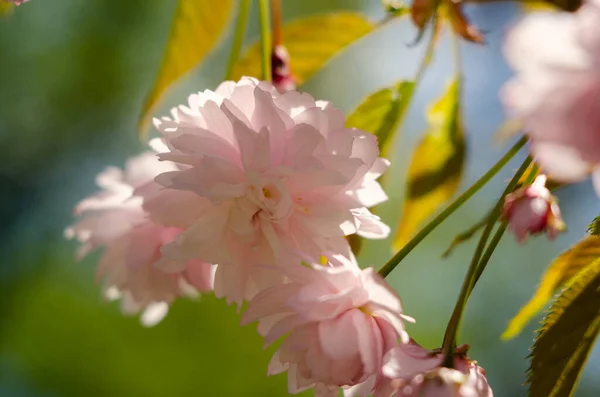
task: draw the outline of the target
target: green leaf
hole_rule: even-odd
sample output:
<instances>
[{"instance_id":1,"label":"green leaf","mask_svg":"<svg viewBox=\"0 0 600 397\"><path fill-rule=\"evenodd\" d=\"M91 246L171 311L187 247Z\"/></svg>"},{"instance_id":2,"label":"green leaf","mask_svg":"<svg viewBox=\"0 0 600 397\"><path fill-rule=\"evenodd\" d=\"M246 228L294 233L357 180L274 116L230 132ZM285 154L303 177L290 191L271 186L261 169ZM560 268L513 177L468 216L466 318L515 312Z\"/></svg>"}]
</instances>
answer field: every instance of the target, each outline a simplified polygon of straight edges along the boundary
<instances>
[{"instance_id":1,"label":"green leaf","mask_svg":"<svg viewBox=\"0 0 600 397\"><path fill-rule=\"evenodd\" d=\"M600 259L597 259L571 279L554 303L544 321L535 341L531 355L531 363L528 380L529 386L529 396L534 397L567 397L572 396L580 374L600 330Z\"/></svg>"},{"instance_id":2,"label":"green leaf","mask_svg":"<svg viewBox=\"0 0 600 397\"><path fill-rule=\"evenodd\" d=\"M382 154L385 158L391 144L392 138L405 114L407 108L414 91L415 84L411 81L400 81L392 87L382 89L370 95L362 101L359 105L348 117L346 124L347 127L354 127L371 133L377 136Z\"/></svg>"},{"instance_id":3,"label":"green leaf","mask_svg":"<svg viewBox=\"0 0 600 397\"><path fill-rule=\"evenodd\" d=\"M587 267L600 257L600 236L593 236L588 236L560 255L555 259L546 271L542 278L539 286L530 300L510 322L507 328L500 338L507 340L513 338L519 334L530 320L534 316L543 308L552 297L554 293L576 275Z\"/></svg>"},{"instance_id":4,"label":"green leaf","mask_svg":"<svg viewBox=\"0 0 600 397\"><path fill-rule=\"evenodd\" d=\"M13 12L14 10L14 4L11 2L0 0L0 17L7 15Z\"/></svg>"},{"instance_id":5,"label":"green leaf","mask_svg":"<svg viewBox=\"0 0 600 397\"><path fill-rule=\"evenodd\" d=\"M460 97L459 80L455 79L448 87L445 93L428 111L429 127L425 135L413 155L409 170L407 192L401 219L394 241L395 250L401 248L412 236L422 223L455 194L461 181L465 160L466 145L460 111Z\"/></svg>"},{"instance_id":6,"label":"green leaf","mask_svg":"<svg viewBox=\"0 0 600 397\"><path fill-rule=\"evenodd\" d=\"M600 234L600 216L596 216L592 221L588 227L588 233L595 236L599 236Z\"/></svg>"},{"instance_id":7,"label":"green leaf","mask_svg":"<svg viewBox=\"0 0 600 397\"><path fill-rule=\"evenodd\" d=\"M334 55L345 47L373 30L374 26L361 14L350 12L337 12L328 14L311 16L298 19L284 25L282 29L282 41L289 53L292 73L296 84L300 85L327 63ZM235 67L233 73L233 79L238 79L244 76L251 76L259 78L261 74L261 59L260 42L258 41L251 45L245 54Z\"/></svg>"},{"instance_id":8,"label":"green leaf","mask_svg":"<svg viewBox=\"0 0 600 397\"><path fill-rule=\"evenodd\" d=\"M224 0L216 2L211 0L179 0L172 26L160 69L153 86L143 106L138 125L140 135L144 137L154 109L164 94L174 82L189 72L202 61L215 45L225 29L233 6L233 0Z\"/></svg>"}]
</instances>

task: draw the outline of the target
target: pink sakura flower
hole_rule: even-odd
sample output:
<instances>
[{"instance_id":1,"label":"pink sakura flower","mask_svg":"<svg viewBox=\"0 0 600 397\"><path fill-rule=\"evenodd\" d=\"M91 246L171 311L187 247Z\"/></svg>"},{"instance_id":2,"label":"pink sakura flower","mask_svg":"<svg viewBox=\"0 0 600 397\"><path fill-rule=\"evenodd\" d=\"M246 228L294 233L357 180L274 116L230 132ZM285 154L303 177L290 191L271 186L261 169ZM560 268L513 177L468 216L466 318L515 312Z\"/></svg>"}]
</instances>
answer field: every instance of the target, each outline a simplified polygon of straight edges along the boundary
<instances>
[{"instance_id":1,"label":"pink sakura flower","mask_svg":"<svg viewBox=\"0 0 600 397\"><path fill-rule=\"evenodd\" d=\"M505 86L502 97L509 112L523 122L525 130L531 140L531 150L542 171L557 181L572 182L580 180L592 173L596 190L600 195L600 23L600 0L588 0L576 13L533 13L528 15L509 32L504 48L507 59L517 75Z\"/></svg>"},{"instance_id":2,"label":"pink sakura flower","mask_svg":"<svg viewBox=\"0 0 600 397\"><path fill-rule=\"evenodd\" d=\"M388 352L385 357L385 362L379 375L375 381L366 382L349 389L345 392L345 397L366 397L372 394L375 397L493 397L493 393L487 381L484 370L473 361L466 358L467 344L457 348L453 365L454 369L442 367L443 355L440 351L428 351L411 340L409 343L397 345Z\"/></svg>"},{"instance_id":3,"label":"pink sakura flower","mask_svg":"<svg viewBox=\"0 0 600 397\"><path fill-rule=\"evenodd\" d=\"M401 302L396 294L372 268L362 270L353 262L340 255L334 255L326 265L284 266L271 267L273 271L281 272L289 278L290 282L261 291L250 302L242 318L242 325L259 320L259 331L265 338L265 344L269 345L284 335L289 334L273 357L268 369L269 376L288 370L288 389L290 393L296 393L314 386L316 397L337 396L339 387L357 385L378 372L382 365L384 354L398 343L398 338L407 343L408 337L403 324L403 320L415 321L402 314Z\"/></svg>"},{"instance_id":4,"label":"pink sakura flower","mask_svg":"<svg viewBox=\"0 0 600 397\"><path fill-rule=\"evenodd\" d=\"M562 219L557 200L551 193L549 189L545 186L547 178L543 173L537 177L531 185L519 189L514 192L506 195L502 215L519 242L524 242L529 234L534 235L545 231L549 239L554 239L558 233L565 230L565 225Z\"/></svg>"},{"instance_id":5,"label":"pink sakura flower","mask_svg":"<svg viewBox=\"0 0 600 397\"><path fill-rule=\"evenodd\" d=\"M255 265L300 263L297 251L318 258L324 251L351 252L343 236L355 233L370 238L386 238L390 229L366 209L388 199L376 180L390 163L379 157L376 136L363 131L345 128L343 113L327 102L314 100L310 95L292 91L281 94L270 84L245 77L240 82L224 82L213 92L209 90L190 96L188 107L180 106L172 110L172 117L154 121L169 150L159 154L160 158L177 164L179 169L158 175L156 181L166 188L147 202L146 208L154 220L162 224L185 229L174 242L163 247L164 260L159 263L165 271L180 272L188 259L196 258L219 265L215 281L215 294L239 303L264 288L282 281L281 276ZM194 193L195 199L179 200L176 196L182 193Z\"/></svg>"},{"instance_id":6,"label":"pink sakura flower","mask_svg":"<svg viewBox=\"0 0 600 397\"><path fill-rule=\"evenodd\" d=\"M17 6L18 6L24 3L30 1L28 0L6 0L10 2L11 2Z\"/></svg>"},{"instance_id":7,"label":"pink sakura flower","mask_svg":"<svg viewBox=\"0 0 600 397\"><path fill-rule=\"evenodd\" d=\"M167 312L168 305L174 298L185 295L194 296L199 291L211 291L214 275L214 266L198 260L189 260L181 272L169 274L155 268L154 264L160 259L160 248L165 244L170 243L181 230L176 228L161 226L150 221L142 208L143 198L137 190L149 192L158 189L153 179L158 173L175 168L171 163L158 161L155 153L148 152L128 160L125 172L111 166L97 177L97 183L103 190L79 203L74 210L76 214L83 217L80 221L66 230L65 235L69 238L76 237L82 244L78 252L79 258L98 247L105 247L97 272L98 277L104 280L104 295L109 299L120 299L123 313L136 313L143 310L141 321L146 325L151 326L161 320Z\"/></svg>"}]
</instances>

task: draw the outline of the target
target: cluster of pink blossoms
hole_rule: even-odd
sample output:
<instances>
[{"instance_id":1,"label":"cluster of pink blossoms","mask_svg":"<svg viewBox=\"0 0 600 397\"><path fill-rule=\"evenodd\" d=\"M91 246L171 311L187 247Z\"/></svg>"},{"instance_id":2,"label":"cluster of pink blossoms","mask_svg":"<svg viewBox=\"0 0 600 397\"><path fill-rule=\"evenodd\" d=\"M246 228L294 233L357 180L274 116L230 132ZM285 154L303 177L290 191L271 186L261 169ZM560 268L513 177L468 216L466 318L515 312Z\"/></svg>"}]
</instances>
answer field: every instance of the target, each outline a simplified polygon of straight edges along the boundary
<instances>
[{"instance_id":1,"label":"cluster of pink blossoms","mask_svg":"<svg viewBox=\"0 0 600 397\"><path fill-rule=\"evenodd\" d=\"M390 164L380 157L376 137L369 133L344 126L344 114L329 103L295 91L280 93L270 84L245 77L239 82L223 82L214 92L209 90L190 96L187 106L174 107L170 117L154 121L161 137L150 142L153 150L129 161L124 172L111 167L97 178L103 191L79 203L75 212L83 218L66 232L82 242L81 255L99 246L105 247L98 271L107 298L121 298L124 312L144 311L142 321L149 325L161 320L173 299L213 290L216 295L239 305L249 302L241 322L259 322L258 328L267 345L285 337L268 368L269 375L287 371L290 394L313 387L317 397L336 396L341 386L349 396L374 395L384 397L410 395L444 383L447 390L438 396L492 396L481 369L462 355L453 369L441 369L441 354L424 350L409 339L403 322L413 320L403 314L399 297L372 268L360 269L344 236L355 234L368 238L387 238L390 228L367 209L388 199L377 180Z\"/></svg>"}]
</instances>

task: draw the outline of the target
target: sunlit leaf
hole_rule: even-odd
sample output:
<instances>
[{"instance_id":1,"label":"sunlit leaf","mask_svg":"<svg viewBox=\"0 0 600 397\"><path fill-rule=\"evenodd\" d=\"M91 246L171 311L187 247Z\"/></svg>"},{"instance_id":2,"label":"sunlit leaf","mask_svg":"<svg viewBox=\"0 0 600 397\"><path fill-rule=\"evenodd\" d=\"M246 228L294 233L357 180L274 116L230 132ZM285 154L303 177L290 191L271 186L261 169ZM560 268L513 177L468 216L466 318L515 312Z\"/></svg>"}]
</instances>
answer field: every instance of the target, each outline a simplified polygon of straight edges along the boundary
<instances>
[{"instance_id":1,"label":"sunlit leaf","mask_svg":"<svg viewBox=\"0 0 600 397\"><path fill-rule=\"evenodd\" d=\"M361 14L350 12L336 12L328 14L310 16L298 19L284 25L282 29L283 41L290 55L291 70L296 84L300 85L327 63L334 55L345 47L373 30L374 26ZM233 70L233 79L238 79L243 76L250 76L259 77L261 72L261 63L260 42L256 41L247 51Z\"/></svg>"},{"instance_id":2,"label":"sunlit leaf","mask_svg":"<svg viewBox=\"0 0 600 397\"><path fill-rule=\"evenodd\" d=\"M509 325L502 335L502 339L511 339L520 333L528 322L544 307L558 289L565 285L569 280L596 260L600 258L600 236L596 236L590 235L557 257L552 263L543 276L539 286L531 299L510 322Z\"/></svg>"},{"instance_id":3,"label":"sunlit leaf","mask_svg":"<svg viewBox=\"0 0 600 397\"><path fill-rule=\"evenodd\" d=\"M410 81L402 81L389 88L385 88L374 93L367 97L363 101L349 116L346 123L346 127L354 127L372 133L378 137L380 147L382 152L382 156L386 157L393 136L400 122L404 116L414 90L414 83Z\"/></svg>"},{"instance_id":4,"label":"sunlit leaf","mask_svg":"<svg viewBox=\"0 0 600 397\"><path fill-rule=\"evenodd\" d=\"M444 94L430 109L428 114L429 128L413 155L409 170L407 192L401 219L394 242L394 246L397 250L406 243L423 222L438 210L438 208L454 195L460 183L464 166L466 149L463 128L460 111L460 98L459 80L454 80L449 86Z\"/></svg>"},{"instance_id":5,"label":"sunlit leaf","mask_svg":"<svg viewBox=\"0 0 600 397\"><path fill-rule=\"evenodd\" d=\"M596 216L592 221L588 227L588 233L595 236L600 236L600 216Z\"/></svg>"},{"instance_id":6,"label":"sunlit leaf","mask_svg":"<svg viewBox=\"0 0 600 397\"><path fill-rule=\"evenodd\" d=\"M150 93L147 97L140 116L138 126L141 136L146 133L148 123L152 116L152 111L166 91L174 82L189 72L202 61L207 54L211 51L224 31L233 7L233 0L222 0L218 1L206 0L179 0L175 15L160 69Z\"/></svg>"},{"instance_id":7,"label":"sunlit leaf","mask_svg":"<svg viewBox=\"0 0 600 397\"><path fill-rule=\"evenodd\" d=\"M557 11L560 9L552 3L541 1L525 1L521 3L521 7L523 11L527 12L546 11Z\"/></svg>"},{"instance_id":8,"label":"sunlit leaf","mask_svg":"<svg viewBox=\"0 0 600 397\"><path fill-rule=\"evenodd\" d=\"M528 381L529 385L529 397L567 397L572 395L582 369L600 330L600 259L596 259L576 276L570 280L560 295L553 304L539 331L532 350Z\"/></svg>"},{"instance_id":9,"label":"sunlit leaf","mask_svg":"<svg viewBox=\"0 0 600 397\"><path fill-rule=\"evenodd\" d=\"M572 12L577 10L582 4L582 0L517 0L518 3L527 10L535 11L540 10L555 10L555 9ZM477 3L481 4L488 3L495 3L500 0L463 0L463 3Z\"/></svg>"},{"instance_id":10,"label":"sunlit leaf","mask_svg":"<svg viewBox=\"0 0 600 397\"><path fill-rule=\"evenodd\" d=\"M10 14L12 11L13 13L14 4L11 2L0 0L0 17Z\"/></svg>"}]
</instances>

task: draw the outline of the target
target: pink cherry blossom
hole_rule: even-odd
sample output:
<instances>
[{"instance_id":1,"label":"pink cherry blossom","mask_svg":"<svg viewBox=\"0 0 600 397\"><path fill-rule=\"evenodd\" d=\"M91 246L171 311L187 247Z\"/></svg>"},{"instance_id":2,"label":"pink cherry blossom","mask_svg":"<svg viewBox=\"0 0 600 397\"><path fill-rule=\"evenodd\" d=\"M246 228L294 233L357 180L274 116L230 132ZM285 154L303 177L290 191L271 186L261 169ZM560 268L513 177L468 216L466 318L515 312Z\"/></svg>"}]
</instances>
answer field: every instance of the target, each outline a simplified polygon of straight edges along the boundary
<instances>
[{"instance_id":1,"label":"pink cherry blossom","mask_svg":"<svg viewBox=\"0 0 600 397\"><path fill-rule=\"evenodd\" d=\"M259 331L265 338L266 346L289 333L272 359L268 371L269 375L288 371L288 389L290 393L296 393L314 386L316 397L337 396L339 387L355 385L364 381L378 372L382 365L384 354L398 343L399 338L404 342L409 341L402 320L414 321L403 315L400 300L396 294L372 268L362 270L353 262L340 255L333 255L327 265L285 266L272 267L273 271L281 272L289 278L290 282L261 291L250 302L242 318L243 324L259 320Z\"/></svg>"},{"instance_id":2,"label":"pink cherry blossom","mask_svg":"<svg viewBox=\"0 0 600 397\"><path fill-rule=\"evenodd\" d=\"M423 348L411 340L409 343L400 344L389 350L384 359L384 364L376 379L371 378L369 382L363 383L346 390L345 397L366 397L372 394L375 397L406 397L411 396L418 397L493 397L493 393L486 379L484 370L474 361L470 360L466 357L467 345L459 346L456 350L452 369L443 367L443 354L440 350L430 351Z\"/></svg>"},{"instance_id":3,"label":"pink cherry blossom","mask_svg":"<svg viewBox=\"0 0 600 397\"><path fill-rule=\"evenodd\" d=\"M600 23L600 0L589 0L575 13L530 13L510 31L504 46L506 58L517 74L504 88L502 98L511 115L522 120L525 131L531 139L531 151L542 170L555 180L569 182L581 180L592 172L596 190L600 195Z\"/></svg>"},{"instance_id":4,"label":"pink cherry blossom","mask_svg":"<svg viewBox=\"0 0 600 397\"><path fill-rule=\"evenodd\" d=\"M502 216L507 222L519 242L524 242L529 234L534 235L545 231L549 239L554 239L558 233L565 230L565 225L562 219L557 200L551 193L549 189L545 186L547 178L543 173L537 177L531 185L521 188L506 196L502 214Z\"/></svg>"},{"instance_id":5,"label":"pink cherry blossom","mask_svg":"<svg viewBox=\"0 0 600 397\"><path fill-rule=\"evenodd\" d=\"M199 291L211 291L214 275L214 266L198 260L189 260L180 273L168 274L158 269L153 265L161 258L160 249L163 245L171 242L182 230L171 227L165 227L151 222L142 208L143 197L137 191L152 191L158 188L153 180L158 173L176 168L173 164L166 162L159 162L155 153L148 152L129 160L124 172L112 166L98 176L97 183L103 190L79 203L75 209L75 214L83 217L80 221L65 231L67 238L76 237L82 244L79 250L80 257L101 246L105 247L97 272L98 277L104 280L104 295L109 299L121 299L122 312L131 313L142 311L142 322L147 325L152 325L161 320L167 312L168 305L174 298L185 295L194 296Z\"/></svg>"},{"instance_id":6,"label":"pink cherry blossom","mask_svg":"<svg viewBox=\"0 0 600 397\"><path fill-rule=\"evenodd\" d=\"M9 0L7 1L11 2L17 6L18 6L24 3L30 1L28 0Z\"/></svg>"},{"instance_id":7,"label":"pink cherry blossom","mask_svg":"<svg viewBox=\"0 0 600 397\"><path fill-rule=\"evenodd\" d=\"M298 251L318 258L324 251L351 252L343 236L355 233L368 238L386 238L390 229L365 208L384 202L387 197L376 180L387 168L389 162L379 157L376 136L363 131L345 128L343 113L328 102L314 100L310 95L292 91L280 95L271 84L244 77L240 82L223 82L214 93L209 90L190 96L188 105L172 109L172 117L154 121L169 150L160 154L160 159L178 163L179 169L158 175L156 181L166 188L148 201L145 207L156 222L186 230L173 242L162 248L164 258L159 265L166 271L177 272L183 269L187 260L195 258L219 265L215 280L215 294L239 303L266 287L282 282L281 275L266 271L256 265L273 264L300 264ZM195 199L180 200L175 196L182 192L194 194Z\"/></svg>"}]
</instances>

